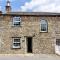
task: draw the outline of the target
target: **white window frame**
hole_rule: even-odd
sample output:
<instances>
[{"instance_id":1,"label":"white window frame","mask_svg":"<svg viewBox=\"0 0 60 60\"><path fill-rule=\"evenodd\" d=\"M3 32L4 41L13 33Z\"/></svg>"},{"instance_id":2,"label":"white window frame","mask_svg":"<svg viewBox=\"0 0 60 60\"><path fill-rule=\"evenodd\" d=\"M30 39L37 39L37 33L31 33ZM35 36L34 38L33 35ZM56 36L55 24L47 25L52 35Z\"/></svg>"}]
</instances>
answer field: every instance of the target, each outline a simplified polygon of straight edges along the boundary
<instances>
[{"instance_id":1,"label":"white window frame","mask_svg":"<svg viewBox=\"0 0 60 60\"><path fill-rule=\"evenodd\" d=\"M12 48L21 48L21 43L21 38L19 37L14 37L12 43ZM20 41L20 42L14 42L14 38L15 39L19 39ZM16 43L20 44L19 46L14 46L14 43Z\"/></svg>"},{"instance_id":2,"label":"white window frame","mask_svg":"<svg viewBox=\"0 0 60 60\"><path fill-rule=\"evenodd\" d=\"M21 26L21 17L16 17L18 16L14 17L13 18L13 26ZM20 23L20 25L15 25L15 23ZM18 19L20 20L17 20Z\"/></svg>"},{"instance_id":3,"label":"white window frame","mask_svg":"<svg viewBox=\"0 0 60 60\"><path fill-rule=\"evenodd\" d=\"M40 22L40 32L48 32L48 24L46 20L45 19L41 19ZM42 24L46 24L46 31L43 31L41 30L41 26Z\"/></svg>"}]
</instances>

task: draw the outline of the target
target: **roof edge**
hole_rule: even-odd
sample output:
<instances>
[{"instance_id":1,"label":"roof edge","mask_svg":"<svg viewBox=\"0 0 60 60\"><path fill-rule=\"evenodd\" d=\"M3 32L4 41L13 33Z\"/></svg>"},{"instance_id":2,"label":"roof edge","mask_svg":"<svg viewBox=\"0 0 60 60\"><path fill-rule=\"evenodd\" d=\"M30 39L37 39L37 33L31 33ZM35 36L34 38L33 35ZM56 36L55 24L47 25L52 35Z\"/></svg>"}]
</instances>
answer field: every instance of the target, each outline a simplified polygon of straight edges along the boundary
<instances>
[{"instance_id":1,"label":"roof edge","mask_svg":"<svg viewBox=\"0 0 60 60\"><path fill-rule=\"evenodd\" d=\"M12 12L8 13L1 14L3 15L49 15L53 16L56 15L60 15L60 13L48 12Z\"/></svg>"}]
</instances>

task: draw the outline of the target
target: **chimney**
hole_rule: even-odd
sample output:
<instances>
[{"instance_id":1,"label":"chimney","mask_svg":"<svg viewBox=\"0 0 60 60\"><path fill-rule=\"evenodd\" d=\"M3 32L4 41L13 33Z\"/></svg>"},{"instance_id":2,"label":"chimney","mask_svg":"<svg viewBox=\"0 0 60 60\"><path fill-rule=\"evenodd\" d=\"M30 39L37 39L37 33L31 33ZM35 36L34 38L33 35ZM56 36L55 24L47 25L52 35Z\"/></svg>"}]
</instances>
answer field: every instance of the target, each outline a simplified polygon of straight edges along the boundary
<instances>
[{"instance_id":1,"label":"chimney","mask_svg":"<svg viewBox=\"0 0 60 60\"><path fill-rule=\"evenodd\" d=\"M2 14L1 5L0 7L0 14Z\"/></svg>"},{"instance_id":2,"label":"chimney","mask_svg":"<svg viewBox=\"0 0 60 60\"><path fill-rule=\"evenodd\" d=\"M2 14L2 11L0 11L0 14Z\"/></svg>"},{"instance_id":3,"label":"chimney","mask_svg":"<svg viewBox=\"0 0 60 60\"><path fill-rule=\"evenodd\" d=\"M6 8L6 12L7 14L11 12L11 9L10 2L11 1L7 0Z\"/></svg>"}]
</instances>

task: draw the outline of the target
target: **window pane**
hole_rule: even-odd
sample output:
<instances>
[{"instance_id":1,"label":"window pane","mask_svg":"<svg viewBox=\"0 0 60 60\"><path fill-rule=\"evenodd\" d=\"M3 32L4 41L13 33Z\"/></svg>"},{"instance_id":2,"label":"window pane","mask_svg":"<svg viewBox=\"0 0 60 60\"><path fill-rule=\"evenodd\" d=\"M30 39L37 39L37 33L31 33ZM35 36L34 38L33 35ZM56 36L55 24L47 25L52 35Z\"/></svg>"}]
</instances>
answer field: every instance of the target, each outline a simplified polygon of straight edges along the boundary
<instances>
[{"instance_id":1,"label":"window pane","mask_svg":"<svg viewBox=\"0 0 60 60\"><path fill-rule=\"evenodd\" d=\"M14 43L14 45L15 47L20 46L20 43Z\"/></svg>"},{"instance_id":2,"label":"window pane","mask_svg":"<svg viewBox=\"0 0 60 60\"><path fill-rule=\"evenodd\" d=\"M41 31L46 31L47 29L47 25L45 24L41 24Z\"/></svg>"},{"instance_id":3,"label":"window pane","mask_svg":"<svg viewBox=\"0 0 60 60\"><path fill-rule=\"evenodd\" d=\"M15 21L20 21L20 19L19 18L15 18Z\"/></svg>"},{"instance_id":4,"label":"window pane","mask_svg":"<svg viewBox=\"0 0 60 60\"><path fill-rule=\"evenodd\" d=\"M20 21L20 17L14 17L14 19L13 17L14 21Z\"/></svg>"},{"instance_id":5,"label":"window pane","mask_svg":"<svg viewBox=\"0 0 60 60\"><path fill-rule=\"evenodd\" d=\"M20 42L20 39L14 39L14 42Z\"/></svg>"},{"instance_id":6,"label":"window pane","mask_svg":"<svg viewBox=\"0 0 60 60\"><path fill-rule=\"evenodd\" d=\"M20 25L20 22L14 22L14 25Z\"/></svg>"}]
</instances>

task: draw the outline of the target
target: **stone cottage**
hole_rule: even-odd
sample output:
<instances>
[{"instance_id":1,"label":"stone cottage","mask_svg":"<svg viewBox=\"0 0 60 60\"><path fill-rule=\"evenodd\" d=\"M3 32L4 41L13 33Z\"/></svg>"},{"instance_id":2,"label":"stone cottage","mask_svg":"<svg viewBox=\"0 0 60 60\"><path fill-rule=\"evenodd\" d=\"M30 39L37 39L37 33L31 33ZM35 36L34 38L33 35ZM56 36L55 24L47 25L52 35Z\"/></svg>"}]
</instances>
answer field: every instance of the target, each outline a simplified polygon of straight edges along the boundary
<instances>
[{"instance_id":1,"label":"stone cottage","mask_svg":"<svg viewBox=\"0 0 60 60\"><path fill-rule=\"evenodd\" d=\"M6 8L6 13L2 13L2 11L0 11L0 54L25 54L29 53L34 54L56 54L54 53L60 54L60 13L56 13L44 12L11 12L11 10L10 1L7 1L7 4L5 8Z\"/></svg>"}]
</instances>

